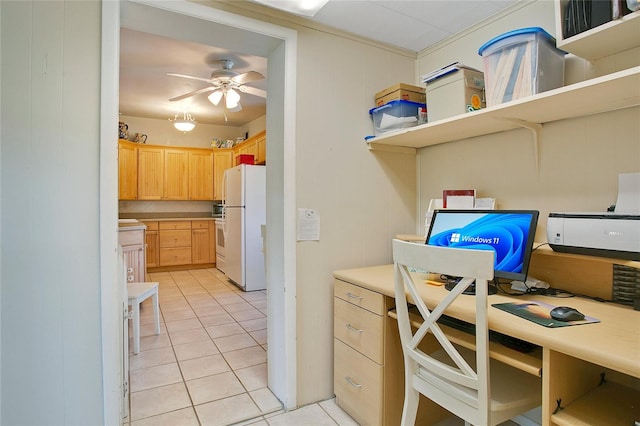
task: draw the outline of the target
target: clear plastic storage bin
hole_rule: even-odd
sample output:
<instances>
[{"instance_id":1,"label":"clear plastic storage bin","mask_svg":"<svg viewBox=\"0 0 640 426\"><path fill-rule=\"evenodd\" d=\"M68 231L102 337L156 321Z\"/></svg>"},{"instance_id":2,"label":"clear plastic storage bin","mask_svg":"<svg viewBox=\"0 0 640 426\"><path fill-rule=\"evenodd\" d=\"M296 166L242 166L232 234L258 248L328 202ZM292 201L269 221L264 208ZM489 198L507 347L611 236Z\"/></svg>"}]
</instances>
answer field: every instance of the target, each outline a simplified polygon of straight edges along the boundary
<instances>
[{"instance_id":1,"label":"clear plastic storage bin","mask_svg":"<svg viewBox=\"0 0 640 426\"><path fill-rule=\"evenodd\" d=\"M555 39L540 27L532 27L511 31L496 37L481 46L478 53L483 57L486 92L486 103L488 107L560 87L564 84L564 52L555 47Z\"/></svg>"},{"instance_id":2,"label":"clear plastic storage bin","mask_svg":"<svg viewBox=\"0 0 640 426\"><path fill-rule=\"evenodd\" d=\"M371 109L369 112L372 118L374 126L374 135L378 136L386 132L402 128L411 127L419 124L419 113L421 109L426 107L426 104L402 100L395 100L381 106Z\"/></svg>"}]
</instances>

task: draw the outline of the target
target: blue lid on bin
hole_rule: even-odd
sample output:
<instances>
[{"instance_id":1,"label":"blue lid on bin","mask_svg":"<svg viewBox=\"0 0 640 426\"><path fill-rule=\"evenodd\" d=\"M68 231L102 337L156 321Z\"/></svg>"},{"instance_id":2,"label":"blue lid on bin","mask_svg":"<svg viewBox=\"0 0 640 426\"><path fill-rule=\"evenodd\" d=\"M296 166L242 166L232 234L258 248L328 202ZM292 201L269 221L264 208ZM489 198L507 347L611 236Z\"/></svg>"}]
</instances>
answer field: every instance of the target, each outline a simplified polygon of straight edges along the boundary
<instances>
[{"instance_id":1,"label":"blue lid on bin","mask_svg":"<svg viewBox=\"0 0 640 426\"><path fill-rule=\"evenodd\" d=\"M373 115L373 113L396 107L409 107L422 108L427 106L423 103L412 102L414 101L400 100L393 100L381 106L373 108L369 110L369 114Z\"/></svg>"},{"instance_id":2,"label":"blue lid on bin","mask_svg":"<svg viewBox=\"0 0 640 426\"><path fill-rule=\"evenodd\" d=\"M537 34L541 35L547 39L551 43L555 46L556 39L543 29L539 27L528 27L510 31L495 37L482 45L479 49L478 54L482 56L484 51L497 43L501 41L518 35Z\"/></svg>"}]
</instances>

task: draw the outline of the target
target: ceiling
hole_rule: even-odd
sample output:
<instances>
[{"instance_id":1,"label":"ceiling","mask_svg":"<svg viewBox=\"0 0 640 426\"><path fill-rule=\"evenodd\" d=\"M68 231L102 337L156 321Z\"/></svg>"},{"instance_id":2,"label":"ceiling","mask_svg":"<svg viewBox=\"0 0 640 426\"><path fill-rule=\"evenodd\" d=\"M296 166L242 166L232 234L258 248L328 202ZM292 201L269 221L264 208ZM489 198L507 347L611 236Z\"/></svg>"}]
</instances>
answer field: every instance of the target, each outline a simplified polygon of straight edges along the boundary
<instances>
[{"instance_id":1,"label":"ceiling","mask_svg":"<svg viewBox=\"0 0 640 426\"><path fill-rule=\"evenodd\" d=\"M162 119L173 118L176 113L185 110L193 115L196 122L239 127L266 114L265 99L241 92L242 112L227 112L220 105L215 106L207 100L208 92L171 103L168 99L208 86L207 82L166 75L169 73L178 73L208 79L213 71L220 68L220 59L231 59L234 63L233 71L240 73L256 71L264 75L265 79L246 84L266 91L267 58L183 40L176 37L159 35L122 27L120 38L120 113L129 116ZM331 0L313 17L305 18L317 23L390 45L417 52L443 40L499 12L519 0L413 0L409 1ZM263 6L252 5L261 10L273 10Z\"/></svg>"}]
</instances>

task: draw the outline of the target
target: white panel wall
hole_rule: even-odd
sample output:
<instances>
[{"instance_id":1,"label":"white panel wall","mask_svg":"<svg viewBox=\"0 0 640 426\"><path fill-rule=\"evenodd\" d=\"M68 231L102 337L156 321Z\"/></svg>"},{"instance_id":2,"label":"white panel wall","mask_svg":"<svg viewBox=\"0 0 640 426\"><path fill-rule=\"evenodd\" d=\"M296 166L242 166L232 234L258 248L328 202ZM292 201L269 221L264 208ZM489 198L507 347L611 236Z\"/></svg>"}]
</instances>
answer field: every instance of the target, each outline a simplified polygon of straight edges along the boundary
<instances>
[{"instance_id":1,"label":"white panel wall","mask_svg":"<svg viewBox=\"0 0 640 426\"><path fill-rule=\"evenodd\" d=\"M1 122L1 217L0 262L2 266L0 280L1 304L1 386L2 424L101 424L103 417L100 311L99 224L99 190L100 2L0 2L2 111Z\"/></svg>"}]
</instances>

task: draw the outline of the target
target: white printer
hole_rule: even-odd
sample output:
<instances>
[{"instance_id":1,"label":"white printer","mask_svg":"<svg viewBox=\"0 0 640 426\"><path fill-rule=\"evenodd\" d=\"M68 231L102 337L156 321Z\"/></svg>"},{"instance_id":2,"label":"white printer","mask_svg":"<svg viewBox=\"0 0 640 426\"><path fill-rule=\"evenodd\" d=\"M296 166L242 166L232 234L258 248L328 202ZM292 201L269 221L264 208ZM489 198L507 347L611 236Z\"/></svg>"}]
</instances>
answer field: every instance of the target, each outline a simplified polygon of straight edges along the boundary
<instances>
[{"instance_id":1,"label":"white printer","mask_svg":"<svg viewBox=\"0 0 640 426\"><path fill-rule=\"evenodd\" d=\"M611 212L604 213L600 212L596 213L581 212L583 213L549 213L547 224L547 236L549 244L554 251L623 259L630 260L640 260L640 214L633 213L629 214Z\"/></svg>"}]
</instances>

